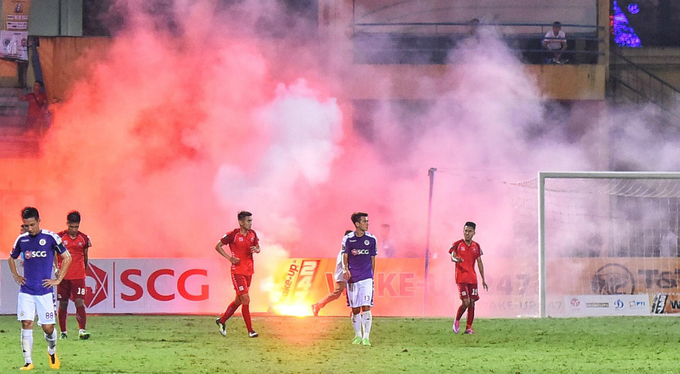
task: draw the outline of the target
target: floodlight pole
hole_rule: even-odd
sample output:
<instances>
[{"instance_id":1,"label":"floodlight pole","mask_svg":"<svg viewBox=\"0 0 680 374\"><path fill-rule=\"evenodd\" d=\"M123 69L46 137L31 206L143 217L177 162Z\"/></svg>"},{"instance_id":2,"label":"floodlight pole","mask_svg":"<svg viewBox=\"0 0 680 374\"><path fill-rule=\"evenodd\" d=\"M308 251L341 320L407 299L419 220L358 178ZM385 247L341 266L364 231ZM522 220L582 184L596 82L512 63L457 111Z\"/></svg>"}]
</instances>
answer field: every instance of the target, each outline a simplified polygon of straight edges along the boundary
<instances>
[{"instance_id":1,"label":"floodlight pole","mask_svg":"<svg viewBox=\"0 0 680 374\"><path fill-rule=\"evenodd\" d=\"M430 243L431 224L432 206L433 195L434 177L435 171L438 169L434 168L430 168L428 171L429 181L429 196L428 203L427 226L426 239L425 258L424 281L424 294L423 313L424 315L427 307L428 295L428 290L429 286L428 279Z\"/></svg>"}]
</instances>

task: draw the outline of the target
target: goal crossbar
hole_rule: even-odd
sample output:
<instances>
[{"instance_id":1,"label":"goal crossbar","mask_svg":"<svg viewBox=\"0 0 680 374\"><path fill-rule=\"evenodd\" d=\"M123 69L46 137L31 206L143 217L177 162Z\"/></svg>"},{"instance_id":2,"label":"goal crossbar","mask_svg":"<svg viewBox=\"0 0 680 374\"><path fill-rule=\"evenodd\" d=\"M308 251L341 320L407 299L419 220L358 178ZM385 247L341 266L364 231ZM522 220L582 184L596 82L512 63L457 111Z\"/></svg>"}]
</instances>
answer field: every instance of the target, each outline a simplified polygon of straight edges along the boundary
<instances>
[{"instance_id":1,"label":"goal crossbar","mask_svg":"<svg viewBox=\"0 0 680 374\"><path fill-rule=\"evenodd\" d=\"M587 172L538 172L538 225L538 272L539 304L540 318L547 317L546 286L545 235L545 185L546 179L654 179L658 180L669 179L680 179L680 172L628 172L606 171L591 171Z\"/></svg>"}]
</instances>

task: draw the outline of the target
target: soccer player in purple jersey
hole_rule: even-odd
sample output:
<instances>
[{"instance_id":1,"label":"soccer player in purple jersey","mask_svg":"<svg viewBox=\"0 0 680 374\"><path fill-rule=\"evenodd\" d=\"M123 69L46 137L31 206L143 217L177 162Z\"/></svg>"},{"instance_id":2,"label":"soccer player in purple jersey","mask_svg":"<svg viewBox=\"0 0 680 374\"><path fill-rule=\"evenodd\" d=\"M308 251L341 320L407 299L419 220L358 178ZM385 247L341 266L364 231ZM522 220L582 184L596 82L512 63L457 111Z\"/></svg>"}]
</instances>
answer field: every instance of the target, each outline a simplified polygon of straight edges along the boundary
<instances>
[{"instance_id":1,"label":"soccer player in purple jersey","mask_svg":"<svg viewBox=\"0 0 680 374\"><path fill-rule=\"evenodd\" d=\"M33 207L25 207L22 211L23 224L27 231L18 237L10 254L9 267L15 281L22 286L18 295L17 318L22 323L21 342L25 364L19 370L31 370L35 367L32 362L33 330L33 321L37 312L38 318L38 324L42 327L47 345L50 369L59 369L60 363L56 353L57 336L55 328L55 304L53 288L61 282L66 274L72 260L69 253L62 244L61 239L53 232L40 229L39 211ZM55 252L59 254L63 260L62 271L57 279L51 279ZM15 261L22 253L24 258L24 276L19 275Z\"/></svg>"},{"instance_id":2,"label":"soccer player in purple jersey","mask_svg":"<svg viewBox=\"0 0 680 374\"><path fill-rule=\"evenodd\" d=\"M348 306L352 307L352 314L351 319L355 334L352 344L362 344L366 346L371 346L369 338L372 322L371 308L373 304L373 280L375 269L375 257L377 253L377 242L376 237L367 232L369 224L368 213L356 212L352 214L351 219L355 227L355 231L348 234L344 237L342 242L344 275L348 282L347 287Z\"/></svg>"}]
</instances>

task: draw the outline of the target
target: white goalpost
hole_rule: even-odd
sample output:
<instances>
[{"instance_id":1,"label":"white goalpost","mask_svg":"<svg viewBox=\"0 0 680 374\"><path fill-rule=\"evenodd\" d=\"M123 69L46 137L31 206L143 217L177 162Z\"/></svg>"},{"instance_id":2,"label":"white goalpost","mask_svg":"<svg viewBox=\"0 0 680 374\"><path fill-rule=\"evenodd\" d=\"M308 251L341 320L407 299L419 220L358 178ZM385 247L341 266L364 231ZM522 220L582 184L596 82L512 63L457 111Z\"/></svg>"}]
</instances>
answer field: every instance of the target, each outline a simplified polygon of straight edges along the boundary
<instances>
[{"instance_id":1,"label":"white goalpost","mask_svg":"<svg viewBox=\"0 0 680 374\"><path fill-rule=\"evenodd\" d=\"M553 268L564 272L556 282L553 278L552 289L565 290L560 296L570 295L569 291L577 288L564 285L572 281L576 274L571 269L583 270L586 266L599 267L598 272L612 263L609 259L622 259L628 263L637 264L633 271L625 270L631 275L629 285L616 274L602 272L591 278L580 277L581 294L595 294L599 291L603 294L632 294L636 292L635 277L644 278L649 293L657 292L651 286L657 285L664 292L678 292L678 236L680 227L680 172L538 172L538 302L539 316L543 318L549 315L548 307L549 277L546 271L546 247L551 247L548 256L552 256ZM596 243L597 251L592 250L587 243L589 238ZM664 252L665 241L674 250ZM587 262L587 257L598 260L596 265ZM662 264L651 270L647 270L650 264ZM653 278L658 273L672 275ZM593 284L587 290L583 284ZM573 226L567 230L566 225Z\"/></svg>"}]
</instances>

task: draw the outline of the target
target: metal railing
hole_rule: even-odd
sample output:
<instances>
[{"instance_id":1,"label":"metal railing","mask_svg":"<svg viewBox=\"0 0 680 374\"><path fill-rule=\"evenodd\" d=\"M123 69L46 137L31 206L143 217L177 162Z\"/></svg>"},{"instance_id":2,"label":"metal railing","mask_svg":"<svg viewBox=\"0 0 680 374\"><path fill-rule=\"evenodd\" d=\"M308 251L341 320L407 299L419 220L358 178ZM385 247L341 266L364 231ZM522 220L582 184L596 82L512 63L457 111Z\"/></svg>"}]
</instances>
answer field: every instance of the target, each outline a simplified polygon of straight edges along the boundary
<instances>
[{"instance_id":1,"label":"metal railing","mask_svg":"<svg viewBox=\"0 0 680 374\"><path fill-rule=\"evenodd\" d=\"M618 53L610 51L610 71L608 92L612 100L619 103L652 103L665 110L675 109L680 100L680 90L679 90L646 69Z\"/></svg>"},{"instance_id":2,"label":"metal railing","mask_svg":"<svg viewBox=\"0 0 680 374\"><path fill-rule=\"evenodd\" d=\"M470 37L472 28L468 23L457 23L453 22L435 23L413 22L415 23L353 23L353 29L355 57L359 56L359 63L403 63L408 64L417 63L444 64L451 62L447 55L457 45ZM488 32L497 35L513 51L521 55L521 59L526 63L543 63L551 58L551 52L541 46L545 37L544 30L553 24L527 23L498 23L481 25L474 28L478 35L486 34L485 28L494 28ZM585 31L578 33L572 32L567 35L567 49L563 51L563 56L575 63L597 64L605 53L604 42L600 32L605 27L593 25L576 25L568 24L562 26Z\"/></svg>"},{"instance_id":3,"label":"metal railing","mask_svg":"<svg viewBox=\"0 0 680 374\"><path fill-rule=\"evenodd\" d=\"M362 32L381 32L404 33L453 34L465 34L471 27L469 22L353 22L352 27L353 33ZM484 23L477 26L478 29L492 28L503 34L516 34L539 33L543 36L546 32L552 28L553 23ZM580 33L589 33L596 34L600 31L606 27L595 25L567 24L562 24L562 29L575 29Z\"/></svg>"}]
</instances>

